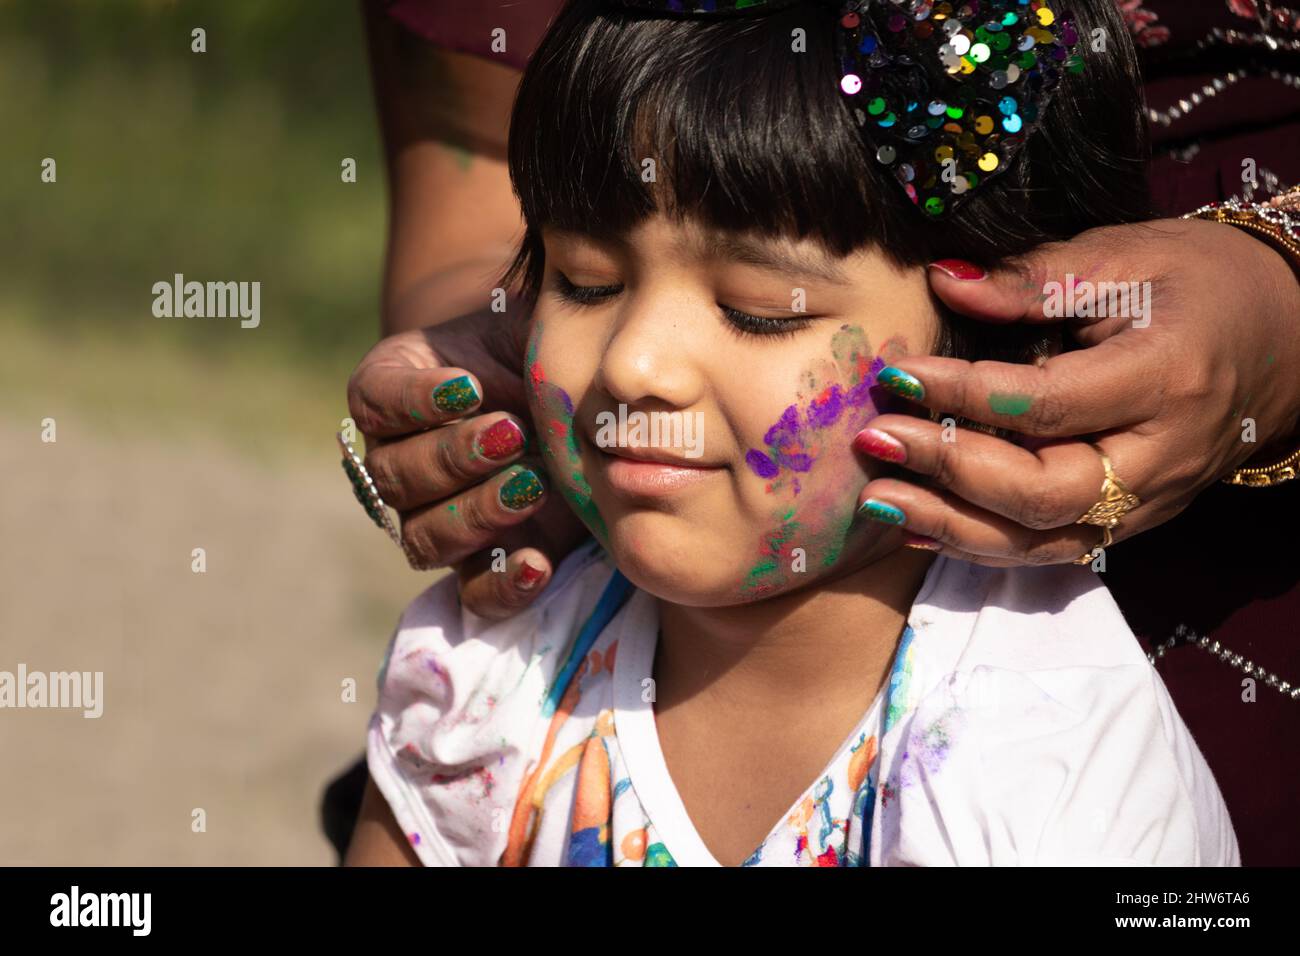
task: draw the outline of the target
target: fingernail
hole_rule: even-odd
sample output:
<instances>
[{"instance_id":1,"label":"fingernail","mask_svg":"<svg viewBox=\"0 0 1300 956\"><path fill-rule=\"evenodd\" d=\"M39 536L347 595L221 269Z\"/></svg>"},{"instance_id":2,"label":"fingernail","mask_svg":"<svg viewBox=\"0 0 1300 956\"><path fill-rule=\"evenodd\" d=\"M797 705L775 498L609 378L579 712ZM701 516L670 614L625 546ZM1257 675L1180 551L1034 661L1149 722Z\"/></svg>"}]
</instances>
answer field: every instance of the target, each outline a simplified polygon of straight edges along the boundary
<instances>
[{"instance_id":1,"label":"fingernail","mask_svg":"<svg viewBox=\"0 0 1300 956\"><path fill-rule=\"evenodd\" d=\"M858 513L871 520L892 525L902 525L905 520L905 514L901 509L870 497L858 508Z\"/></svg>"},{"instance_id":2,"label":"fingernail","mask_svg":"<svg viewBox=\"0 0 1300 956\"><path fill-rule=\"evenodd\" d=\"M497 460L507 458L522 450L525 443L525 437L521 428L512 419L502 419L480 433L476 443L478 453L486 458Z\"/></svg>"},{"instance_id":3,"label":"fingernail","mask_svg":"<svg viewBox=\"0 0 1300 956\"><path fill-rule=\"evenodd\" d=\"M925 550L934 551L939 551L942 545L936 540L925 536L910 534L904 544L908 547Z\"/></svg>"},{"instance_id":4,"label":"fingernail","mask_svg":"<svg viewBox=\"0 0 1300 956\"><path fill-rule=\"evenodd\" d=\"M538 500L542 496L544 488L539 476L532 469L521 467L500 487L499 498L503 506L511 510L522 510Z\"/></svg>"},{"instance_id":5,"label":"fingernail","mask_svg":"<svg viewBox=\"0 0 1300 956\"><path fill-rule=\"evenodd\" d=\"M516 585L519 590L528 591L534 588L544 575L544 570L533 567L525 561L522 564L517 576Z\"/></svg>"},{"instance_id":6,"label":"fingernail","mask_svg":"<svg viewBox=\"0 0 1300 956\"><path fill-rule=\"evenodd\" d=\"M918 402L924 398L925 391L919 379L909 373L892 366L887 366L880 371L877 376L877 384L893 394Z\"/></svg>"},{"instance_id":7,"label":"fingernail","mask_svg":"<svg viewBox=\"0 0 1300 956\"><path fill-rule=\"evenodd\" d=\"M930 263L930 267L941 271L955 279L963 281L981 281L987 278L987 272L977 265L964 260L956 259L946 259Z\"/></svg>"},{"instance_id":8,"label":"fingernail","mask_svg":"<svg viewBox=\"0 0 1300 956\"><path fill-rule=\"evenodd\" d=\"M440 384L431 394L433 405L444 412L456 412L468 410L480 401L480 396L471 378L467 375L462 375Z\"/></svg>"},{"instance_id":9,"label":"fingernail","mask_svg":"<svg viewBox=\"0 0 1300 956\"><path fill-rule=\"evenodd\" d=\"M906 449L896 438L884 432L874 428L867 428L857 434L853 440L853 447L857 450L878 459L888 462L899 464L905 463L907 459Z\"/></svg>"}]
</instances>

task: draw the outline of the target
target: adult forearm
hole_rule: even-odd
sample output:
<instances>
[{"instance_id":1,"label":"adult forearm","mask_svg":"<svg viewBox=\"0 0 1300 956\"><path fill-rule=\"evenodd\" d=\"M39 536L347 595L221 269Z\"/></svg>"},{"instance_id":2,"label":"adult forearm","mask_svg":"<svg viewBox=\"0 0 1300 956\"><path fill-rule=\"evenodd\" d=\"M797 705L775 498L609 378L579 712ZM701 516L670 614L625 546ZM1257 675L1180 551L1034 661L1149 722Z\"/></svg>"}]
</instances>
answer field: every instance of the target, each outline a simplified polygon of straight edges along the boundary
<instances>
[{"instance_id":1,"label":"adult forearm","mask_svg":"<svg viewBox=\"0 0 1300 956\"><path fill-rule=\"evenodd\" d=\"M520 76L516 70L487 60L439 50L394 24L374 1L365 3L369 55L388 179L389 221L383 281L381 323L383 334L424 327L485 307L510 260L522 228L518 206L511 189L505 159L510 104Z\"/></svg>"}]
</instances>

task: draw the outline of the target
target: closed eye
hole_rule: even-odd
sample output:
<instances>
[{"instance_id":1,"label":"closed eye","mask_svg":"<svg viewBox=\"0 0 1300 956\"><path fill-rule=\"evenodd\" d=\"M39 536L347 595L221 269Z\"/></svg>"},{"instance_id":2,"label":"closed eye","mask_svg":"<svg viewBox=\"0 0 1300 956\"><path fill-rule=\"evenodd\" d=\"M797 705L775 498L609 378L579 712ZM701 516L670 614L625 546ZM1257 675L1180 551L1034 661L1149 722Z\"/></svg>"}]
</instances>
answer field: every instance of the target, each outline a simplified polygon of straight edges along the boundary
<instances>
[{"instance_id":1,"label":"closed eye","mask_svg":"<svg viewBox=\"0 0 1300 956\"><path fill-rule=\"evenodd\" d=\"M556 285L559 295L567 301L580 305L589 304L609 298L621 292L623 287L619 285L593 286L577 286L561 273L556 272Z\"/></svg>"},{"instance_id":2,"label":"closed eye","mask_svg":"<svg viewBox=\"0 0 1300 956\"><path fill-rule=\"evenodd\" d=\"M730 326L746 335L774 338L788 337L807 327L812 321L808 318L780 319L754 315L719 303L720 312ZM609 299L623 291L622 284L597 286L578 286L557 270L555 274L557 294L566 301L578 305L590 305Z\"/></svg>"}]
</instances>

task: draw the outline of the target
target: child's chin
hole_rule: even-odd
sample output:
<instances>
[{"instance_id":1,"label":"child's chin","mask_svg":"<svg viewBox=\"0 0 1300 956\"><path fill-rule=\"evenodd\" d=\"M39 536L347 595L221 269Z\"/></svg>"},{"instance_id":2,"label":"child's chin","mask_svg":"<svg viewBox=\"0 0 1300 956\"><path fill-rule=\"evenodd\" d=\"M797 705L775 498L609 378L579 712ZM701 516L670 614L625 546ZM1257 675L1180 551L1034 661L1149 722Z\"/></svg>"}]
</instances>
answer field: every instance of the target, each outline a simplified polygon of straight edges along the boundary
<instances>
[{"instance_id":1,"label":"child's chin","mask_svg":"<svg viewBox=\"0 0 1300 956\"><path fill-rule=\"evenodd\" d=\"M663 600L682 605L698 607L729 606L745 602L738 585L740 572L732 566L733 562L721 560L712 549L694 536L679 536L673 541L662 535L639 534L625 522L619 521L610 526L610 552L620 570L637 587Z\"/></svg>"}]
</instances>

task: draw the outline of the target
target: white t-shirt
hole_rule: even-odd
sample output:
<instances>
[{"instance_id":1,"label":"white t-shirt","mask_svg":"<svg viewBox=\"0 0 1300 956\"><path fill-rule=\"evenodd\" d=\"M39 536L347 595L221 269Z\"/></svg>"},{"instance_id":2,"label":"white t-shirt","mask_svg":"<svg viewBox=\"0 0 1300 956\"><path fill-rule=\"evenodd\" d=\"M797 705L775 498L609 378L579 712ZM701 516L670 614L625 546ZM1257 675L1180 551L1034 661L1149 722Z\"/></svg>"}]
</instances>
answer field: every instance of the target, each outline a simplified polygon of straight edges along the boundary
<instances>
[{"instance_id":1,"label":"white t-shirt","mask_svg":"<svg viewBox=\"0 0 1300 956\"><path fill-rule=\"evenodd\" d=\"M911 611L890 679L817 779L774 826L745 865L1240 865L1235 835L1213 775L1107 590L1090 570L1073 566L991 569L940 558L931 567ZM595 542L563 561L546 593L533 607L507 622L488 622L459 607L454 580L444 579L421 594L404 612L380 676L380 700L369 731L368 769L420 859L427 865L718 865L691 823L660 750L649 688L658 630L656 599L636 590L595 640L553 714L543 704L573 640L615 571Z\"/></svg>"}]
</instances>

